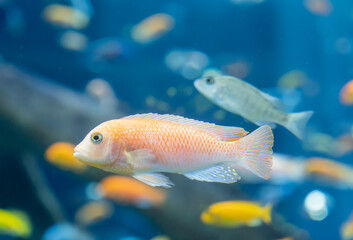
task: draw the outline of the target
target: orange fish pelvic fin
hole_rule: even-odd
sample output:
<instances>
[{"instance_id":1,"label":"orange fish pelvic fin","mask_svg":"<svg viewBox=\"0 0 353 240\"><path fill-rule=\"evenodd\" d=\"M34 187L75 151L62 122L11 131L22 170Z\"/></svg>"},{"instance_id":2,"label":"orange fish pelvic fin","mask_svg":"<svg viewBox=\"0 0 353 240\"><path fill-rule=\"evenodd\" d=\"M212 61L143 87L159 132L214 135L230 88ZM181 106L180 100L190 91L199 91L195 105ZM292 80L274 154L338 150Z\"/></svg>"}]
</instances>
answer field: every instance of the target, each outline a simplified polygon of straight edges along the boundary
<instances>
[{"instance_id":1,"label":"orange fish pelvic fin","mask_svg":"<svg viewBox=\"0 0 353 240\"><path fill-rule=\"evenodd\" d=\"M132 176L140 181L144 182L144 183L154 187L157 186L168 188L172 187L174 184L170 181L168 177L164 176L163 174L155 173L139 173Z\"/></svg>"},{"instance_id":2,"label":"orange fish pelvic fin","mask_svg":"<svg viewBox=\"0 0 353 240\"><path fill-rule=\"evenodd\" d=\"M142 182L151 186L159 186L163 187L168 188L174 185L167 177L161 174L157 173L144 173L144 171L147 171L153 168L153 164L155 159L155 155L151 153L151 151L147 149L140 149L134 150L129 152L125 150L123 152L126 162L134 169L132 170L139 173L134 174L133 177Z\"/></svg>"}]
</instances>

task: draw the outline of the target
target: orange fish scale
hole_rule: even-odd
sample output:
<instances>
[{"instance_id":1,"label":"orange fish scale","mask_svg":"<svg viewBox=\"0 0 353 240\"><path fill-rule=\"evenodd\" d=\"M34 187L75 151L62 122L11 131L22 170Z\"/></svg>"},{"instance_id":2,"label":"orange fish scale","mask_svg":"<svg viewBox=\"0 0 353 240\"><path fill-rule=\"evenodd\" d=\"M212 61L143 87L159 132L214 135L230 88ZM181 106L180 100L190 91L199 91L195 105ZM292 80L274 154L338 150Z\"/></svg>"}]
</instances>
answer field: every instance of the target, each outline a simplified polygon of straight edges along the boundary
<instances>
[{"instance_id":1,"label":"orange fish scale","mask_svg":"<svg viewBox=\"0 0 353 240\"><path fill-rule=\"evenodd\" d=\"M228 142L224 142L219 140L213 135L205 131L189 126L161 120L139 119L130 119L126 120L120 120L118 124L122 124L120 135L124 140L127 145L129 151L137 149L150 149L156 157L157 161L164 162L178 159L181 164L180 160L191 161L195 160L196 156L207 158L215 157L221 155L231 155L231 147Z\"/></svg>"}]
</instances>

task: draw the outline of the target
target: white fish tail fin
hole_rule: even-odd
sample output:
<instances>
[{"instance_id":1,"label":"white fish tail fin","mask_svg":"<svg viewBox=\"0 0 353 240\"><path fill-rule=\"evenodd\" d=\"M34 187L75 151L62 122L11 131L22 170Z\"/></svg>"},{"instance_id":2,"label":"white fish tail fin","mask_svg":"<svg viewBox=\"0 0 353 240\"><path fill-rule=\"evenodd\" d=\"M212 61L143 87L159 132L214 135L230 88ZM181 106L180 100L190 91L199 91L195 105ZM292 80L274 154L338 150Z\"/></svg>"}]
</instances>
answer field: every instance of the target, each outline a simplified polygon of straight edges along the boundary
<instances>
[{"instance_id":1,"label":"white fish tail fin","mask_svg":"<svg viewBox=\"0 0 353 240\"><path fill-rule=\"evenodd\" d=\"M311 111L304 111L306 112L292 113L288 115L289 117L288 121L286 125L286 128L290 131L296 136L300 139L302 140L304 136L306 125L309 120L313 114L315 112Z\"/></svg>"},{"instance_id":2,"label":"white fish tail fin","mask_svg":"<svg viewBox=\"0 0 353 240\"><path fill-rule=\"evenodd\" d=\"M270 127L266 125L260 127L254 131L250 134L235 142L236 146L237 156L238 156L237 160L240 161L240 165L241 165L258 176L265 179L269 179L272 165L272 158L273 136L272 131Z\"/></svg>"}]
</instances>

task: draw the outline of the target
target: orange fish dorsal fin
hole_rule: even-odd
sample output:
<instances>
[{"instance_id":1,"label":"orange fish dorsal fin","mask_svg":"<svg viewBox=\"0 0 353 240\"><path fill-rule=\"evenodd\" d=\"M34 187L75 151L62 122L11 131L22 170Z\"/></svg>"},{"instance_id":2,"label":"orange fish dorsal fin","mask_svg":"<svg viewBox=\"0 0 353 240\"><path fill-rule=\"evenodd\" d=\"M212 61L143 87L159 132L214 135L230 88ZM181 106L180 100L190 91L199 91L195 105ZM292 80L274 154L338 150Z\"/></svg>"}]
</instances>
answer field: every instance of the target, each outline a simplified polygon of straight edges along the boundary
<instances>
[{"instance_id":1,"label":"orange fish dorsal fin","mask_svg":"<svg viewBox=\"0 0 353 240\"><path fill-rule=\"evenodd\" d=\"M146 113L148 114L138 114L125 117L123 119L149 119L167 121L184 125L188 125L207 132L216 136L219 140L224 141L234 141L245 136L248 132L242 128L225 126L218 126L218 125L186 118L179 116L164 114Z\"/></svg>"}]
</instances>

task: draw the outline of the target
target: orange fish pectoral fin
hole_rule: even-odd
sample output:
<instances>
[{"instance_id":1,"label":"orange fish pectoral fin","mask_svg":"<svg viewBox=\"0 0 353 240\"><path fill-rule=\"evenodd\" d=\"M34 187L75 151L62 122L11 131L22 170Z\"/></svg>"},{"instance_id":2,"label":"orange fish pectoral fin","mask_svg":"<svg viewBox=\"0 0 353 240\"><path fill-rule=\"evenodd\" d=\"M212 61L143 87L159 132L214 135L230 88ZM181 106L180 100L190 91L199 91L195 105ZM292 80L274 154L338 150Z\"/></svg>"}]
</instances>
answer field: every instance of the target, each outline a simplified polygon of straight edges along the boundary
<instances>
[{"instance_id":1,"label":"orange fish pectoral fin","mask_svg":"<svg viewBox=\"0 0 353 240\"><path fill-rule=\"evenodd\" d=\"M217 165L219 166L214 166L200 171L196 171L183 174L187 177L192 180L204 181L209 182L210 182L233 183L238 181L239 179L240 181L240 176L236 173L235 169L229 166L225 165Z\"/></svg>"},{"instance_id":2,"label":"orange fish pectoral fin","mask_svg":"<svg viewBox=\"0 0 353 240\"><path fill-rule=\"evenodd\" d=\"M140 181L144 182L144 183L154 187L157 186L168 188L172 187L174 184L170 181L168 177L164 176L163 174L155 173L139 173L132 176Z\"/></svg>"},{"instance_id":3,"label":"orange fish pectoral fin","mask_svg":"<svg viewBox=\"0 0 353 240\"><path fill-rule=\"evenodd\" d=\"M128 151L124 150L123 153L126 163L132 166L133 170L146 170L151 168L155 159L155 156L150 150L146 149L136 149L138 150Z\"/></svg>"}]
</instances>

